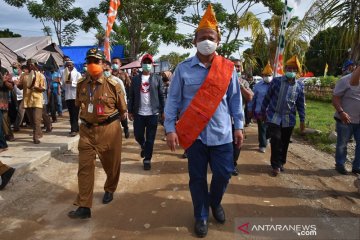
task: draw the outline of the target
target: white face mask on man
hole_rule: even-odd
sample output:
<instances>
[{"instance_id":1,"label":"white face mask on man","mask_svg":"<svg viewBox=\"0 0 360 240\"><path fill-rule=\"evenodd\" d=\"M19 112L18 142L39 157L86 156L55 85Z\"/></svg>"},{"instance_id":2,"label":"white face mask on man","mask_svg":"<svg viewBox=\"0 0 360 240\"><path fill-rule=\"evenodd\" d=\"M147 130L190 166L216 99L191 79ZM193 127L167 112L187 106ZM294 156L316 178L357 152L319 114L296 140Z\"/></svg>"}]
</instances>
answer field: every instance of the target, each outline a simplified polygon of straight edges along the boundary
<instances>
[{"instance_id":1,"label":"white face mask on man","mask_svg":"<svg viewBox=\"0 0 360 240\"><path fill-rule=\"evenodd\" d=\"M206 56L210 55L215 52L215 51L217 47L217 43L209 40L203 40L205 41L198 42L196 43L197 49L202 55Z\"/></svg>"},{"instance_id":2,"label":"white face mask on man","mask_svg":"<svg viewBox=\"0 0 360 240\"><path fill-rule=\"evenodd\" d=\"M266 76L263 78L264 82L269 83L272 81L273 77L271 76Z\"/></svg>"}]
</instances>

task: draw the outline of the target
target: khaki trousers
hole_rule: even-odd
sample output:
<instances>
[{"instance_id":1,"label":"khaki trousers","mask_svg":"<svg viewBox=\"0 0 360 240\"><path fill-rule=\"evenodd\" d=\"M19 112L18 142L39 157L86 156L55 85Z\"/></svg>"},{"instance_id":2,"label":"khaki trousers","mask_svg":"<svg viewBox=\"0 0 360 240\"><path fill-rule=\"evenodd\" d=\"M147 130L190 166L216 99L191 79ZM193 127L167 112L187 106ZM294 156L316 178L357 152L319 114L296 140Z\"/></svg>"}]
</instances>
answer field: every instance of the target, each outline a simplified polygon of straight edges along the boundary
<instances>
[{"instance_id":1,"label":"khaki trousers","mask_svg":"<svg viewBox=\"0 0 360 240\"><path fill-rule=\"evenodd\" d=\"M10 169L10 167L5 164L3 164L0 160L0 175L4 174L4 173Z\"/></svg>"},{"instance_id":2,"label":"khaki trousers","mask_svg":"<svg viewBox=\"0 0 360 240\"><path fill-rule=\"evenodd\" d=\"M118 184L120 174L121 156L122 135L122 131L120 126L120 122L117 120L107 125L101 126L96 126L88 128L83 124L80 125L80 132L79 130L80 137L78 146L79 154L78 184L79 192L74 204L81 207L91 207L92 204L94 184L95 166L96 155L98 155L107 177L104 187L104 190L110 192L115 192Z\"/></svg>"},{"instance_id":3,"label":"khaki trousers","mask_svg":"<svg viewBox=\"0 0 360 240\"><path fill-rule=\"evenodd\" d=\"M33 140L38 140L43 136L41 128L42 111L42 108L27 108L26 111L30 119L29 118L32 128L33 126Z\"/></svg>"}]
</instances>

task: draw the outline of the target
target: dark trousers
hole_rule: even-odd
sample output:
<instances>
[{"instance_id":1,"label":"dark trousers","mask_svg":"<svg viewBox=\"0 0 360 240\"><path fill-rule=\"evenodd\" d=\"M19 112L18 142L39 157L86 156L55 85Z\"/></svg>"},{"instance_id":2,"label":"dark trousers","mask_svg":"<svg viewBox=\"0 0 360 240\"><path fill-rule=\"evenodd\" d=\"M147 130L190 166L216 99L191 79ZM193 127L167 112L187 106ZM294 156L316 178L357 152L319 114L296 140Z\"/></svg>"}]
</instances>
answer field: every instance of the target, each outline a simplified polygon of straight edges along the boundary
<instances>
[{"instance_id":1,"label":"dark trousers","mask_svg":"<svg viewBox=\"0 0 360 240\"><path fill-rule=\"evenodd\" d=\"M268 126L267 123L259 120L257 120L258 132L258 134L259 148L264 147L265 149L267 145L268 133L267 135L267 130Z\"/></svg>"},{"instance_id":2,"label":"dark trousers","mask_svg":"<svg viewBox=\"0 0 360 240\"><path fill-rule=\"evenodd\" d=\"M249 124L251 121L251 117L249 117L248 112L248 107L246 102L244 110L245 124Z\"/></svg>"},{"instance_id":3,"label":"dark trousers","mask_svg":"<svg viewBox=\"0 0 360 240\"><path fill-rule=\"evenodd\" d=\"M79 122L78 124L79 118L79 106L78 108L75 104L75 99L69 99L71 100L66 100L66 104L68 109L70 118L71 132L79 132Z\"/></svg>"},{"instance_id":4,"label":"dark trousers","mask_svg":"<svg viewBox=\"0 0 360 240\"><path fill-rule=\"evenodd\" d=\"M194 215L197 220L207 220L209 213L209 206L216 207L220 205L223 196L234 168L233 161L233 150L232 143L216 146L208 146L204 144L199 140L196 140L186 151L188 159L188 167L190 180L189 184L194 210ZM212 173L212 179L210 185L210 191L208 190L207 177L207 171L208 165L209 163Z\"/></svg>"},{"instance_id":5,"label":"dark trousers","mask_svg":"<svg viewBox=\"0 0 360 240\"><path fill-rule=\"evenodd\" d=\"M123 120L121 120L121 124L124 130L124 134L125 133L129 131L128 123L128 119L127 118Z\"/></svg>"},{"instance_id":6,"label":"dark trousers","mask_svg":"<svg viewBox=\"0 0 360 240\"><path fill-rule=\"evenodd\" d=\"M288 146L289 146L290 140L294 127L282 127L278 125L270 123L266 123L268 124L269 132L271 140L270 139L271 147L271 166L274 168L279 168L284 165L285 165L287 156Z\"/></svg>"},{"instance_id":7,"label":"dark trousers","mask_svg":"<svg viewBox=\"0 0 360 240\"><path fill-rule=\"evenodd\" d=\"M232 146L233 144L233 157L234 167L238 166L237 165L237 161L240 155L241 149L242 148L237 148L234 141L233 140ZM235 139L234 134L235 130L234 125L232 125L232 129L233 139Z\"/></svg>"},{"instance_id":8,"label":"dark trousers","mask_svg":"<svg viewBox=\"0 0 360 240\"><path fill-rule=\"evenodd\" d=\"M152 156L154 143L156 135L158 119L158 115L143 116L135 113L134 118L134 132L135 140L139 143L141 147L144 152L144 162L148 162L151 160Z\"/></svg>"},{"instance_id":9,"label":"dark trousers","mask_svg":"<svg viewBox=\"0 0 360 240\"><path fill-rule=\"evenodd\" d=\"M8 147L5 137L2 125L4 124L0 124L0 148L6 148ZM3 119L3 111L0 110L0 123L2 123Z\"/></svg>"},{"instance_id":10,"label":"dark trousers","mask_svg":"<svg viewBox=\"0 0 360 240\"><path fill-rule=\"evenodd\" d=\"M3 133L5 136L6 137L12 137L14 136L12 131L11 129L11 125L10 121L9 112L6 110L1 110L2 112L2 121Z\"/></svg>"},{"instance_id":11,"label":"dark trousers","mask_svg":"<svg viewBox=\"0 0 360 240\"><path fill-rule=\"evenodd\" d=\"M47 131L51 131L52 129L52 124L49 116L47 112L47 106L48 105L44 104L42 110L42 119L45 127Z\"/></svg>"}]
</instances>

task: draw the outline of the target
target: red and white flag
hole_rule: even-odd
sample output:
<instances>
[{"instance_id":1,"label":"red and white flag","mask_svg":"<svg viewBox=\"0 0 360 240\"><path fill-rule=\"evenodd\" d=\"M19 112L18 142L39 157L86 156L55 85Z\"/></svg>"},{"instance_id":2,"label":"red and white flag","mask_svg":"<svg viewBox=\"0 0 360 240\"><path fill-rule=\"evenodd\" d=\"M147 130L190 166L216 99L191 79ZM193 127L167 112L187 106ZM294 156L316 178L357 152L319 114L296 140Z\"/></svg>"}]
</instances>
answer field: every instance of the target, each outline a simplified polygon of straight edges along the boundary
<instances>
[{"instance_id":1,"label":"red and white flag","mask_svg":"<svg viewBox=\"0 0 360 240\"><path fill-rule=\"evenodd\" d=\"M105 38L104 47L104 51L106 58L106 60L110 61L111 60L110 51L110 34L114 23L116 19L118 7L120 6L120 0L110 0L110 4L109 6L107 22L106 27Z\"/></svg>"}]
</instances>

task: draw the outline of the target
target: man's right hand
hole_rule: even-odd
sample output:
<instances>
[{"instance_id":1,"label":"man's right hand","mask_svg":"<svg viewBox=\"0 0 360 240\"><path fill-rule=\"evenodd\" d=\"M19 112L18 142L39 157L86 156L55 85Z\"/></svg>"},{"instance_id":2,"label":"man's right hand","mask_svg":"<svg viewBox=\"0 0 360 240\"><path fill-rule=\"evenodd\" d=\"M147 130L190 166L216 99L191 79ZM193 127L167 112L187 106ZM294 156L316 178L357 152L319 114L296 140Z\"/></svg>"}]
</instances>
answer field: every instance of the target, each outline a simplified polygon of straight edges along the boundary
<instances>
[{"instance_id":1,"label":"man's right hand","mask_svg":"<svg viewBox=\"0 0 360 240\"><path fill-rule=\"evenodd\" d=\"M172 152L174 152L176 150L176 146L179 146L179 142L177 134L175 132L171 132L171 133L166 134L167 144Z\"/></svg>"},{"instance_id":2,"label":"man's right hand","mask_svg":"<svg viewBox=\"0 0 360 240\"><path fill-rule=\"evenodd\" d=\"M339 113L339 115L341 119L342 123L346 124L350 124L351 123L351 119L350 117L346 112L342 111L343 112Z\"/></svg>"},{"instance_id":3,"label":"man's right hand","mask_svg":"<svg viewBox=\"0 0 360 240\"><path fill-rule=\"evenodd\" d=\"M128 117L130 121L133 121L133 114L132 113L128 113Z\"/></svg>"}]
</instances>

